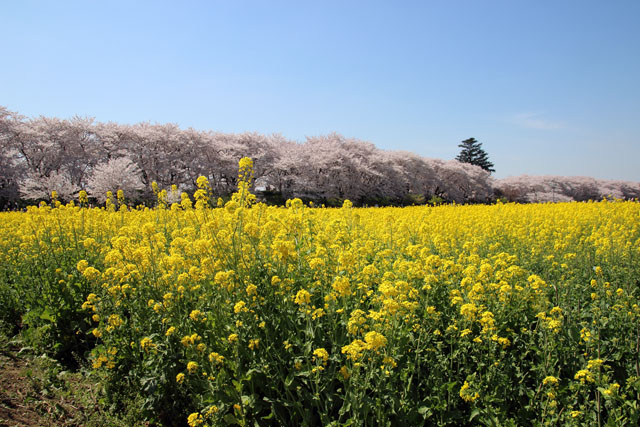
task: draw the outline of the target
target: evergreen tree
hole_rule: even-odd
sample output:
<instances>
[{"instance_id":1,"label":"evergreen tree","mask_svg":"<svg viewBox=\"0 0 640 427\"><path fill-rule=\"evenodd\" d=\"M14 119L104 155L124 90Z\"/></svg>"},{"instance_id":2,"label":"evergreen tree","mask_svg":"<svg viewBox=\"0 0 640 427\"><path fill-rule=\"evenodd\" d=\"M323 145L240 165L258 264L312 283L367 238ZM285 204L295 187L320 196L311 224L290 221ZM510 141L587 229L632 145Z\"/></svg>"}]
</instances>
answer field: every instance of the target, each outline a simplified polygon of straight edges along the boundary
<instances>
[{"instance_id":1,"label":"evergreen tree","mask_svg":"<svg viewBox=\"0 0 640 427\"><path fill-rule=\"evenodd\" d=\"M470 138L461 142L458 147L462 148L461 152L456 158L458 161L471 164L476 165L489 172L495 172L494 165L488 159L488 154L480 147L483 145L474 138Z\"/></svg>"}]
</instances>

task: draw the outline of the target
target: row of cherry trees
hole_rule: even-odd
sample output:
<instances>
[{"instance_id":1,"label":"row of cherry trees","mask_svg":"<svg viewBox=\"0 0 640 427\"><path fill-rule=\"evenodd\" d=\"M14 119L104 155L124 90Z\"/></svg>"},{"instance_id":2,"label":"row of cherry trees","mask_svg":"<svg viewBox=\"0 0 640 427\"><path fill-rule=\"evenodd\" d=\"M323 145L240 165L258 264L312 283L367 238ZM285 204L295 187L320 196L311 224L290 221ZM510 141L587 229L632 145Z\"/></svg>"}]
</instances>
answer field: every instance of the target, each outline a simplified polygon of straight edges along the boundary
<instances>
[{"instance_id":1,"label":"row of cherry trees","mask_svg":"<svg viewBox=\"0 0 640 427\"><path fill-rule=\"evenodd\" d=\"M226 196L235 190L238 159L247 155L255 161L255 192L270 200L281 202L294 196L324 204L348 199L361 204L399 204L424 201L436 196L448 201L465 202L487 202L501 195L520 201L547 200L537 195L549 193L545 179L528 177L497 181L479 167L464 163L424 158L411 153L380 150L372 144L336 134L308 138L302 143L293 142L279 135L263 135L255 133L229 134L180 129L177 125L141 123L133 125L96 122L92 119L77 117L67 120L45 117L25 118L0 106L0 207L15 207L26 201L48 199L54 189L62 200L74 199L82 188L98 201L103 201L107 191L123 190L131 202L152 200L151 182L166 190L174 185L181 191L193 193L198 175L207 176L215 195ZM583 191L584 183L556 177L554 182L560 183L551 193L557 200L593 198L609 195L628 198L640 196L640 185L633 183L604 182L586 179L592 186Z\"/></svg>"},{"instance_id":2,"label":"row of cherry trees","mask_svg":"<svg viewBox=\"0 0 640 427\"><path fill-rule=\"evenodd\" d=\"M601 180L588 177L540 176L521 175L516 177L511 177L495 181L496 193L511 201L522 202L552 202L575 201L598 200L604 197L611 199L635 199L640 198L640 183L610 180Z\"/></svg>"}]
</instances>

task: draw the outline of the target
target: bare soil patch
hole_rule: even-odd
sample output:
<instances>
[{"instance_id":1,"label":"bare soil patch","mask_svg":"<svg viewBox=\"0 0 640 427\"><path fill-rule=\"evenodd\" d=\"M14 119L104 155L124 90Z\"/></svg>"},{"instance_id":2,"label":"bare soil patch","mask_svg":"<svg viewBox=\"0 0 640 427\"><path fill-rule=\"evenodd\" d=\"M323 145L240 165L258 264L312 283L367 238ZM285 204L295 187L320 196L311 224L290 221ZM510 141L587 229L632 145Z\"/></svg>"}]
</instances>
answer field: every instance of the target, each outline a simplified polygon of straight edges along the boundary
<instances>
[{"instance_id":1,"label":"bare soil patch","mask_svg":"<svg viewBox=\"0 0 640 427\"><path fill-rule=\"evenodd\" d=\"M20 353L18 348L10 347L0 350L0 427L29 426L79 426L86 425L90 418L98 409L95 390L82 381L82 374L60 371L55 362L45 358Z\"/></svg>"}]
</instances>

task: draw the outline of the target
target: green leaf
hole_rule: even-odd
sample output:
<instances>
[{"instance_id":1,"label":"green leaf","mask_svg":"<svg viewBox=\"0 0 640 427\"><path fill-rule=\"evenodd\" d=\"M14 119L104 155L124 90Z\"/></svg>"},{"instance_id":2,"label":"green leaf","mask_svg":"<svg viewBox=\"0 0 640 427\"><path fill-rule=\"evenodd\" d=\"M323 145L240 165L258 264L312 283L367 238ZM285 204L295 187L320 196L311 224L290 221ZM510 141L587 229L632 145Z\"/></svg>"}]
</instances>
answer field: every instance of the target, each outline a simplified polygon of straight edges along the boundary
<instances>
[{"instance_id":1,"label":"green leaf","mask_svg":"<svg viewBox=\"0 0 640 427\"><path fill-rule=\"evenodd\" d=\"M55 319L53 315L49 309L45 309L40 315L40 319L45 320L47 320L54 323Z\"/></svg>"},{"instance_id":2,"label":"green leaf","mask_svg":"<svg viewBox=\"0 0 640 427\"><path fill-rule=\"evenodd\" d=\"M350 402L345 402L343 406L340 408L339 413L341 415L345 414L346 413L351 409L351 405Z\"/></svg>"},{"instance_id":3,"label":"green leaf","mask_svg":"<svg viewBox=\"0 0 640 427\"><path fill-rule=\"evenodd\" d=\"M224 420L228 425L232 425L236 424L239 425L238 420L232 414L228 414L224 416Z\"/></svg>"},{"instance_id":4,"label":"green leaf","mask_svg":"<svg viewBox=\"0 0 640 427\"><path fill-rule=\"evenodd\" d=\"M289 374L285 380L284 383L286 387L290 387L294 379L294 376L291 374Z\"/></svg>"}]
</instances>

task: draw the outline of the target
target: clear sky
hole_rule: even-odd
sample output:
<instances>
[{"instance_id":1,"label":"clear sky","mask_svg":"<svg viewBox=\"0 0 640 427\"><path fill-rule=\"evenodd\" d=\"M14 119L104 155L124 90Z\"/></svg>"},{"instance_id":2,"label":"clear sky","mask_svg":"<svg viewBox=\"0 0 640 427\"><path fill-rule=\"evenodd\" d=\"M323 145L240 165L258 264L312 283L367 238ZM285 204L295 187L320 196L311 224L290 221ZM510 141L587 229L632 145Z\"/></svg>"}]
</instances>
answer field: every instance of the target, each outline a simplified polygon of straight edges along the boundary
<instances>
[{"instance_id":1,"label":"clear sky","mask_svg":"<svg viewBox=\"0 0 640 427\"><path fill-rule=\"evenodd\" d=\"M27 116L91 116L100 121L177 123L182 127L229 132L277 133L300 142L306 137L334 132L372 142L382 149L406 150L428 157L451 159L457 155L459 142L472 136L480 141L494 163L497 177L525 174L581 175L640 182L640 0L569 0L313 1L157 1L33 1L21 0L0 2L0 105Z\"/></svg>"}]
</instances>

